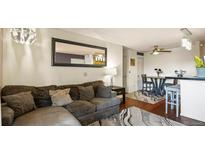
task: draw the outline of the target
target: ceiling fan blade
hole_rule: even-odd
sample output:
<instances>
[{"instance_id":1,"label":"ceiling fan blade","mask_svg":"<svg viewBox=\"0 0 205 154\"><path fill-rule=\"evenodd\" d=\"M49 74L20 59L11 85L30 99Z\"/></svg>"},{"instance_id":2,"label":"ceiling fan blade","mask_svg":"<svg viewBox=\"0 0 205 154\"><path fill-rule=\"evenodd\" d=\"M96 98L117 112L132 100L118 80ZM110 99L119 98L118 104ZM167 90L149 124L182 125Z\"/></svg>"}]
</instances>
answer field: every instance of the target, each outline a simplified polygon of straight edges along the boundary
<instances>
[{"instance_id":1,"label":"ceiling fan blade","mask_svg":"<svg viewBox=\"0 0 205 154\"><path fill-rule=\"evenodd\" d=\"M158 48L158 51L162 51L166 49L164 48Z\"/></svg>"},{"instance_id":2,"label":"ceiling fan blade","mask_svg":"<svg viewBox=\"0 0 205 154\"><path fill-rule=\"evenodd\" d=\"M160 50L162 51L157 51L160 52L173 52L170 50Z\"/></svg>"}]
</instances>

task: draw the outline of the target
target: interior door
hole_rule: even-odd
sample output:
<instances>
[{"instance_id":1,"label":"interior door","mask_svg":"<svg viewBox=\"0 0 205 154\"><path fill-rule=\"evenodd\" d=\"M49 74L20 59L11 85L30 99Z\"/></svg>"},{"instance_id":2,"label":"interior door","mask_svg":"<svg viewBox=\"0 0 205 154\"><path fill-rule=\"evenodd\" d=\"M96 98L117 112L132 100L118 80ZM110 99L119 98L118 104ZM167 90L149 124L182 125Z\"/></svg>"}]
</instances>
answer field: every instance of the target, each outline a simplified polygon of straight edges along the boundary
<instances>
[{"instance_id":1,"label":"interior door","mask_svg":"<svg viewBox=\"0 0 205 154\"><path fill-rule=\"evenodd\" d=\"M131 66L129 67L128 78L128 83L129 93L137 91L137 67L135 63L135 66Z\"/></svg>"},{"instance_id":2,"label":"interior door","mask_svg":"<svg viewBox=\"0 0 205 154\"><path fill-rule=\"evenodd\" d=\"M145 73L144 72L144 57L142 56L138 56L137 59L137 90L141 90L142 88L142 83L141 74Z\"/></svg>"},{"instance_id":3,"label":"interior door","mask_svg":"<svg viewBox=\"0 0 205 154\"><path fill-rule=\"evenodd\" d=\"M125 48L123 54L123 85L125 86L126 90L127 93L131 93L137 91L137 55L135 50L133 50Z\"/></svg>"}]
</instances>

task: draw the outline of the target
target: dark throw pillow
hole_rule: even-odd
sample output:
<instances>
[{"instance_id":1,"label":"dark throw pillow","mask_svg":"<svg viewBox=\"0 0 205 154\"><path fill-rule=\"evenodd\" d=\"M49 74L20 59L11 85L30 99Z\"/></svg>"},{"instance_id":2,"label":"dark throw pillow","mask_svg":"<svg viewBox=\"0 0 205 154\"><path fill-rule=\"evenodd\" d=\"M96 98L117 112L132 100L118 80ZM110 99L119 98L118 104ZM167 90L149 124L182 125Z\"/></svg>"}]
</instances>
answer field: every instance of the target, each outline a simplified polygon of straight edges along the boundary
<instances>
[{"instance_id":1,"label":"dark throw pillow","mask_svg":"<svg viewBox=\"0 0 205 154\"><path fill-rule=\"evenodd\" d=\"M35 104L37 108L44 107L52 106L51 96L50 98L50 96L46 96L44 97L40 97L34 98Z\"/></svg>"},{"instance_id":2,"label":"dark throw pillow","mask_svg":"<svg viewBox=\"0 0 205 154\"><path fill-rule=\"evenodd\" d=\"M35 103L33 97L31 93L31 91L29 92L23 92L12 95L4 96L2 97L4 101L5 101L10 108L14 110L14 116L17 117L22 115L23 114L33 110L36 108Z\"/></svg>"},{"instance_id":3,"label":"dark throw pillow","mask_svg":"<svg viewBox=\"0 0 205 154\"><path fill-rule=\"evenodd\" d=\"M79 87L80 100L87 100L88 101L94 98L95 96L94 90L92 86L89 86L85 87L79 86L78 89Z\"/></svg>"},{"instance_id":4,"label":"dark throw pillow","mask_svg":"<svg viewBox=\"0 0 205 154\"><path fill-rule=\"evenodd\" d=\"M111 96L112 87L111 86L107 86L101 85L97 87L97 90L96 97L105 98L110 98Z\"/></svg>"}]
</instances>

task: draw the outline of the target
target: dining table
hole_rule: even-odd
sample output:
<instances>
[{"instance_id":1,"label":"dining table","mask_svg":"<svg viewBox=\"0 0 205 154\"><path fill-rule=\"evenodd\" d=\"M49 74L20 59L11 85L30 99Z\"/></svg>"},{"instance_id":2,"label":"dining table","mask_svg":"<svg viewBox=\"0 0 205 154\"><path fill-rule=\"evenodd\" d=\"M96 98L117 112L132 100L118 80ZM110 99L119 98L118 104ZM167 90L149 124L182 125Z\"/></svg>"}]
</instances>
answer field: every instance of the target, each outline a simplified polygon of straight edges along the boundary
<instances>
[{"instance_id":1,"label":"dining table","mask_svg":"<svg viewBox=\"0 0 205 154\"><path fill-rule=\"evenodd\" d=\"M166 79L164 76L147 76L147 79L150 79L153 84L153 88L151 92L153 95L158 96L164 96L165 94L165 90L164 90Z\"/></svg>"}]
</instances>

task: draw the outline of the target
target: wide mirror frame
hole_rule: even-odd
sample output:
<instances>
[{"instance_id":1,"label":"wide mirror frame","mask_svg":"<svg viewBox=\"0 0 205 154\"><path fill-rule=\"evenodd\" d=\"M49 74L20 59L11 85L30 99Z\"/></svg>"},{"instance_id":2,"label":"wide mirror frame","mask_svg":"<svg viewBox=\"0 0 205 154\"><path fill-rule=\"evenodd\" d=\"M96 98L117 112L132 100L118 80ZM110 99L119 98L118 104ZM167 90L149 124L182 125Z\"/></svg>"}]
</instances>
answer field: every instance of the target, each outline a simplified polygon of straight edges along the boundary
<instances>
[{"instance_id":1,"label":"wide mirror frame","mask_svg":"<svg viewBox=\"0 0 205 154\"><path fill-rule=\"evenodd\" d=\"M81 67L103 67L107 66L107 48L93 45L76 42L72 41L55 38L52 38L52 66L62 66Z\"/></svg>"}]
</instances>

